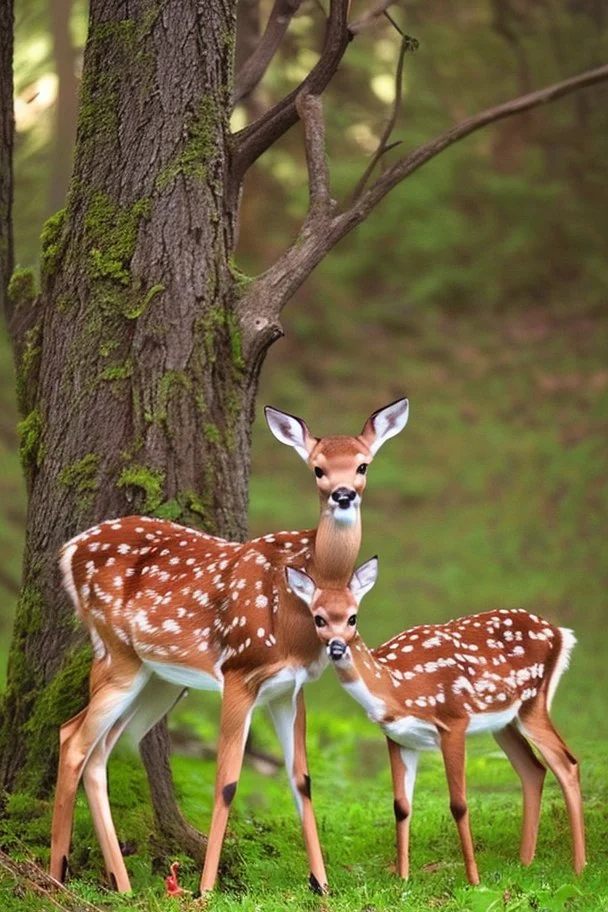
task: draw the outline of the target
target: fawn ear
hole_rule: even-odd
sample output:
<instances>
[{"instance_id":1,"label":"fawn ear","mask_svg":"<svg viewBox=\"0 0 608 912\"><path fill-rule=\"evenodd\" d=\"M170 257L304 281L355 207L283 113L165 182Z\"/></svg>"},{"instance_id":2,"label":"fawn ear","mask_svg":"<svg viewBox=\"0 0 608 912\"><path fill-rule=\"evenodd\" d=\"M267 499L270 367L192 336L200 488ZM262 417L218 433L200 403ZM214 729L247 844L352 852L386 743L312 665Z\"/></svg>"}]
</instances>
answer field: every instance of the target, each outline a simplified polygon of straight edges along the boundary
<instances>
[{"instance_id":1,"label":"fawn ear","mask_svg":"<svg viewBox=\"0 0 608 912\"><path fill-rule=\"evenodd\" d=\"M349 584L349 589L359 605L364 595L373 587L376 582L378 574L378 558L375 556L355 570Z\"/></svg>"},{"instance_id":2,"label":"fawn ear","mask_svg":"<svg viewBox=\"0 0 608 912\"><path fill-rule=\"evenodd\" d=\"M409 403L407 399L402 398L373 413L366 422L360 435L364 440L374 455L386 440L400 432L407 424L409 412Z\"/></svg>"},{"instance_id":3,"label":"fawn ear","mask_svg":"<svg viewBox=\"0 0 608 912\"><path fill-rule=\"evenodd\" d=\"M266 405L264 412L270 430L279 441L294 448L304 461L308 461L309 456L317 441L310 433L306 423L301 419Z\"/></svg>"},{"instance_id":4,"label":"fawn ear","mask_svg":"<svg viewBox=\"0 0 608 912\"><path fill-rule=\"evenodd\" d=\"M311 607L316 587L315 583L307 573L290 566L286 567L286 575L288 586L293 593L306 603L309 608Z\"/></svg>"}]
</instances>

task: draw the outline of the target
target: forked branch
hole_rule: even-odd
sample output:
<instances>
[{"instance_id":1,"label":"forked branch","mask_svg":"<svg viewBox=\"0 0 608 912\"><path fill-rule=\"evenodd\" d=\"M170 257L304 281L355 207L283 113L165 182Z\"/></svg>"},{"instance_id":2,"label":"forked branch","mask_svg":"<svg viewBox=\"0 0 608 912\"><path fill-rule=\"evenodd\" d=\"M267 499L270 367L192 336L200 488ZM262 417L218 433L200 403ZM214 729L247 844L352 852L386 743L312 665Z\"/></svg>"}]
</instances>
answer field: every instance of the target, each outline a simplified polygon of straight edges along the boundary
<instances>
[{"instance_id":1,"label":"forked branch","mask_svg":"<svg viewBox=\"0 0 608 912\"><path fill-rule=\"evenodd\" d=\"M308 232L327 220L330 214L333 202L330 195L329 172L325 148L325 126L321 98L317 95L300 94L296 100L296 108L304 127L305 143L309 189L309 210L301 231L302 235Z\"/></svg>"},{"instance_id":2,"label":"forked branch","mask_svg":"<svg viewBox=\"0 0 608 912\"><path fill-rule=\"evenodd\" d=\"M233 103L236 104L251 93L262 79L281 44L291 21L301 4L301 0L275 0L263 35L258 45L239 71L236 76Z\"/></svg>"},{"instance_id":3,"label":"forked branch","mask_svg":"<svg viewBox=\"0 0 608 912\"><path fill-rule=\"evenodd\" d=\"M233 191L238 188L246 171L261 154L278 140L298 119L296 99L303 92L311 94L320 95L329 83L336 71L352 36L348 28L347 19L349 0L331 0L323 51L317 63L300 85L252 124L235 134L233 139L232 172Z\"/></svg>"}]
</instances>

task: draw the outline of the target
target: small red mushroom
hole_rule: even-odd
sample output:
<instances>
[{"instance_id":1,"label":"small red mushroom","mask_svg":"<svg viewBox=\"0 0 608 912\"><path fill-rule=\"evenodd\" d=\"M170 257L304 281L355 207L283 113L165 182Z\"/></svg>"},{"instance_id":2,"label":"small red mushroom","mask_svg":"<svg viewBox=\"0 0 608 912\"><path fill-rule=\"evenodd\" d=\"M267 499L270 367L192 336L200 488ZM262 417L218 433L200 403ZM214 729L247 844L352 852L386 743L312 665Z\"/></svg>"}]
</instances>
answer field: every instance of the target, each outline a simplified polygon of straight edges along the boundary
<instances>
[{"instance_id":1,"label":"small red mushroom","mask_svg":"<svg viewBox=\"0 0 608 912\"><path fill-rule=\"evenodd\" d=\"M175 897L183 895L186 891L179 885L177 873L180 866L179 862L175 861L170 866L170 874L165 879L166 891L166 895L170 897Z\"/></svg>"}]
</instances>

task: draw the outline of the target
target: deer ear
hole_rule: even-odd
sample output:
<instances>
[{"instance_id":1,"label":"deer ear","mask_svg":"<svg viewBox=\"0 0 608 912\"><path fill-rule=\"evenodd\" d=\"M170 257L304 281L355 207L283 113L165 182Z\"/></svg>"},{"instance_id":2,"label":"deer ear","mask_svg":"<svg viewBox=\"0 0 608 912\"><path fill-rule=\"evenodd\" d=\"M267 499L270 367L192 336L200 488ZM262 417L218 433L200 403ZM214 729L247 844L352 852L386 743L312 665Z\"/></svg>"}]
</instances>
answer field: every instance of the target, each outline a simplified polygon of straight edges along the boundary
<instances>
[{"instance_id":1,"label":"deer ear","mask_svg":"<svg viewBox=\"0 0 608 912\"><path fill-rule=\"evenodd\" d=\"M304 461L307 461L317 439L311 435L305 422L301 419L268 406L264 410L266 419L269 427L274 436L281 442L294 448Z\"/></svg>"},{"instance_id":2,"label":"deer ear","mask_svg":"<svg viewBox=\"0 0 608 912\"><path fill-rule=\"evenodd\" d=\"M315 583L307 573L290 566L286 567L286 575L288 586L293 593L306 603L309 608L311 607L316 587Z\"/></svg>"},{"instance_id":3,"label":"deer ear","mask_svg":"<svg viewBox=\"0 0 608 912\"><path fill-rule=\"evenodd\" d=\"M373 587L376 582L378 574L378 558L375 556L355 570L349 584L349 589L359 605L364 595Z\"/></svg>"},{"instance_id":4,"label":"deer ear","mask_svg":"<svg viewBox=\"0 0 608 912\"><path fill-rule=\"evenodd\" d=\"M409 402L404 397L375 412L369 417L364 426L361 435L374 455L386 440L400 432L407 424L409 412Z\"/></svg>"}]
</instances>

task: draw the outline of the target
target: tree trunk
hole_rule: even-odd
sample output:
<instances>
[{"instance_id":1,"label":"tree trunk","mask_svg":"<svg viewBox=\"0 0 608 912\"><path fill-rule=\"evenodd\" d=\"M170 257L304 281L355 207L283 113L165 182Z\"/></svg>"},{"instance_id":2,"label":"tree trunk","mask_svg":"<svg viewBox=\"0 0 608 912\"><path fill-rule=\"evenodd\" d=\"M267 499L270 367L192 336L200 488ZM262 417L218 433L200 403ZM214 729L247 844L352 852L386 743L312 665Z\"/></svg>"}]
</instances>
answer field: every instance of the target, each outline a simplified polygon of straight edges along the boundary
<instances>
[{"instance_id":1,"label":"tree trunk","mask_svg":"<svg viewBox=\"0 0 608 912\"><path fill-rule=\"evenodd\" d=\"M13 106L13 83L12 68L13 46L13 0L6 0L0 7L0 311L10 317L7 305L7 289L12 267L12 230L11 217L12 195L12 154L14 129Z\"/></svg>"},{"instance_id":2,"label":"tree trunk","mask_svg":"<svg viewBox=\"0 0 608 912\"><path fill-rule=\"evenodd\" d=\"M72 41L70 27L72 0L51 0L48 4L55 64L58 80L54 143L50 172L50 187L49 196L50 212L54 212L63 205L71 173L72 163L72 152L77 123L78 103L78 84L74 70L75 62L75 51Z\"/></svg>"},{"instance_id":3,"label":"tree trunk","mask_svg":"<svg viewBox=\"0 0 608 912\"><path fill-rule=\"evenodd\" d=\"M72 182L66 208L51 218L43 230L42 289L21 328L20 357L21 452L29 493L24 580L17 610L0 735L0 785L7 789L23 785L45 794L53 785L59 725L85 704L88 651L82 649L83 635L60 584L57 566L58 549L69 537L100 519L137 512L163 516L239 540L245 536L252 418L260 358L249 368L243 359L236 305L244 279L231 269L237 213L226 201L224 188L229 167L229 115L232 84L236 0L181 4L179 11L142 0L126 5L118 0L92 0ZM190 838L178 820L172 796L166 728L148 739L143 751L158 819L168 832Z\"/></svg>"}]
</instances>

